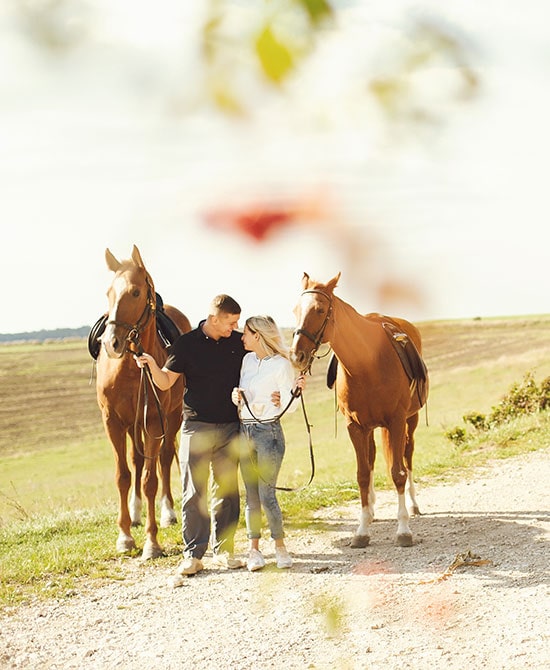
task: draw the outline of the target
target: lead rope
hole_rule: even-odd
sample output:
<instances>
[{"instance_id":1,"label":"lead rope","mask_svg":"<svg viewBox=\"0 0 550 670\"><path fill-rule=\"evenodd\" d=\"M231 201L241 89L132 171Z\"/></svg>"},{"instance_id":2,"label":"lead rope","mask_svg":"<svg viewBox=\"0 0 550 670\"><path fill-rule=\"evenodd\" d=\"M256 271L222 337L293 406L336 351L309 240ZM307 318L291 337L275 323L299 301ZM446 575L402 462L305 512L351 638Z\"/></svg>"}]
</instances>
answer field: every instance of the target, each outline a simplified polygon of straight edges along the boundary
<instances>
[{"instance_id":1,"label":"lead rope","mask_svg":"<svg viewBox=\"0 0 550 670\"><path fill-rule=\"evenodd\" d=\"M160 450L164 446L165 434L166 436L164 416L161 403L153 381L151 372L147 365L141 369L140 382L138 392L135 421L134 424L134 438L136 446L139 428L139 409L141 402L142 390L143 388L143 432L154 439L161 439ZM153 392L156 407L159 418L161 429L161 434L157 436L151 436L147 430L148 398L148 386L150 386ZM152 458L142 453L143 458Z\"/></svg>"},{"instance_id":2,"label":"lead rope","mask_svg":"<svg viewBox=\"0 0 550 670\"><path fill-rule=\"evenodd\" d=\"M315 473L315 463L311 429L306 410L302 391L300 389L297 393L293 391L290 400L282 412L277 416L268 420L263 420L256 418L250 407L247 399L245 393L241 390L241 396L246 407L255 421L259 423L272 423L279 420L289 408L294 400L298 397L300 398L303 415L308 435L308 443L311 471L309 479L306 484L296 488L291 487L275 486L265 480L261 475L252 457L252 449L250 449L250 459L252 464L255 468L258 478L271 488L279 491L296 492L304 489L311 484Z\"/></svg>"},{"instance_id":3,"label":"lead rope","mask_svg":"<svg viewBox=\"0 0 550 670\"><path fill-rule=\"evenodd\" d=\"M141 370L136 407L136 412L134 424L134 441L137 450L139 427L139 410L141 403L142 392L143 394L143 433L155 439L161 439L160 449L163 448L166 434L165 425L165 419L160 400L153 380L151 370L147 364ZM147 428L148 400L148 385L152 388L153 394L161 428L161 434L158 436L152 436L148 433ZM136 347L136 351L129 353L140 355L144 352L137 331L132 338L130 333L127 339ZM151 457L141 453L140 455L144 458L151 459Z\"/></svg>"}]
</instances>

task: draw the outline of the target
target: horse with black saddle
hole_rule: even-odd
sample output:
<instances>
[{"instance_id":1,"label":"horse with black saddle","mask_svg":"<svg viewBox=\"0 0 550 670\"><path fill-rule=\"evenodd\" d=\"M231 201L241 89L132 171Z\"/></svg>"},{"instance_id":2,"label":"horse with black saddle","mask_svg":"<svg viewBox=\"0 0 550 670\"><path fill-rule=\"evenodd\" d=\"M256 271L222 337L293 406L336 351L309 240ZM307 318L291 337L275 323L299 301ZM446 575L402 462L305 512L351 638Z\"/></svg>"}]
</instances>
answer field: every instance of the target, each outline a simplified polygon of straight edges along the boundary
<instances>
[{"instance_id":1,"label":"horse with black saddle","mask_svg":"<svg viewBox=\"0 0 550 670\"><path fill-rule=\"evenodd\" d=\"M156 520L155 501L158 488L158 465L161 481L161 527L176 523L170 479L171 466L175 456L175 442L182 420L184 381L183 375L168 391L161 391L155 387L146 370L139 370L132 355L149 351L161 365L167 358L167 346L178 336L192 328L186 316L175 307L164 305L155 290L152 278L146 269L138 249L134 245L131 259L118 261L107 248L106 253L107 266L115 274L108 292L109 310L94 326L88 340L88 350L97 363L97 397L106 433L113 447L116 467L115 478L119 494L118 537L116 545L119 552L128 552L136 547L130 527L141 524L142 495L146 502L146 538L142 555L144 559L155 558L163 553L157 539L158 527ZM128 463L127 446L128 438L131 446L132 473Z\"/></svg>"}]
</instances>

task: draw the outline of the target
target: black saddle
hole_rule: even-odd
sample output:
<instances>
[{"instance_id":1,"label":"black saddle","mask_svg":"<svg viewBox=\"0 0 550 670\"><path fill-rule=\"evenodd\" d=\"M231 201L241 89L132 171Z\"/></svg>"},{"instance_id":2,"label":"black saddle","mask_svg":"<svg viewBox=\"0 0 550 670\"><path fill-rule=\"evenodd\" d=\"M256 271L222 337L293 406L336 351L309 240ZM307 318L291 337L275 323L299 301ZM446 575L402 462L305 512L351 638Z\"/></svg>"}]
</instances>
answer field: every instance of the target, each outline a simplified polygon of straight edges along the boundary
<instances>
[{"instance_id":1,"label":"black saddle","mask_svg":"<svg viewBox=\"0 0 550 670\"><path fill-rule=\"evenodd\" d=\"M164 310L164 304L161 296L156 292L156 319L157 331L166 347L170 346L181 334L177 326ZM101 336L105 330L108 317L107 313L98 319L91 329L87 341L88 350L92 358L96 360L99 354L101 346Z\"/></svg>"}]
</instances>

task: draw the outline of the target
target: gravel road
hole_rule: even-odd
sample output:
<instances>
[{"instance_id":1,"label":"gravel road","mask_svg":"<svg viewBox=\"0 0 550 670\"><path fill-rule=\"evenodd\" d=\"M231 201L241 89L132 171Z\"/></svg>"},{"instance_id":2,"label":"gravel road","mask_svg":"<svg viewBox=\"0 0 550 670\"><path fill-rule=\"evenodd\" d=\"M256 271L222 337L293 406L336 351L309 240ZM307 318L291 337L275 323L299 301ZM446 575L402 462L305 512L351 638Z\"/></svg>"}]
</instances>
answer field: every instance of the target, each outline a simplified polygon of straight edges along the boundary
<instances>
[{"instance_id":1,"label":"gravel road","mask_svg":"<svg viewBox=\"0 0 550 670\"><path fill-rule=\"evenodd\" d=\"M396 499L394 492L379 492L370 547L352 550L348 544L358 516L358 504L323 510L309 527L290 531L287 543L296 561L290 572L275 569L272 549L266 541L268 566L260 572L224 571L208 568L176 589L169 584L179 557L173 555L144 565L137 559L122 559L124 580L103 582L83 579L75 592L60 600L19 607L1 616L0 667L44 669L146 669L153 670L220 669L417 670L421 668L520 670L550 668L548 569L550 450L495 463L477 472L470 481L418 488L422 515L411 520L415 544L408 549L394 546Z\"/></svg>"}]
</instances>

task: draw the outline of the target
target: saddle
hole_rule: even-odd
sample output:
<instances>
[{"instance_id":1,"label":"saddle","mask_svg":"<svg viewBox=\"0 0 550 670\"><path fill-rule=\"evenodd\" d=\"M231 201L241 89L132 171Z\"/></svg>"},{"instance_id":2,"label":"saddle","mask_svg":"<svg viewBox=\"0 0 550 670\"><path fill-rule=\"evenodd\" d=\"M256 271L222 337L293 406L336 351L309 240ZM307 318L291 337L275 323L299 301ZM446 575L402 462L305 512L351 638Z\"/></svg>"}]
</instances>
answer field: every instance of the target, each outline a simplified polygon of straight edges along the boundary
<instances>
[{"instance_id":1,"label":"saddle","mask_svg":"<svg viewBox=\"0 0 550 670\"><path fill-rule=\"evenodd\" d=\"M180 332L177 326L164 310L164 304L161 296L156 292L156 311L155 311L157 331L166 348L169 346L179 337ZM92 327L88 336L87 344L89 353L95 361L99 354L101 346L101 336L105 330L108 317L107 313L98 319Z\"/></svg>"},{"instance_id":2,"label":"saddle","mask_svg":"<svg viewBox=\"0 0 550 670\"><path fill-rule=\"evenodd\" d=\"M424 405L427 399L429 382L428 381L428 370L421 356L416 347L407 334L399 329L396 324L388 320L384 320L381 324L400 360L405 372L411 383L411 390L416 392L421 406ZM329 389L333 388L336 378L338 360L333 352L330 359L327 371L327 377L326 382Z\"/></svg>"}]
</instances>

